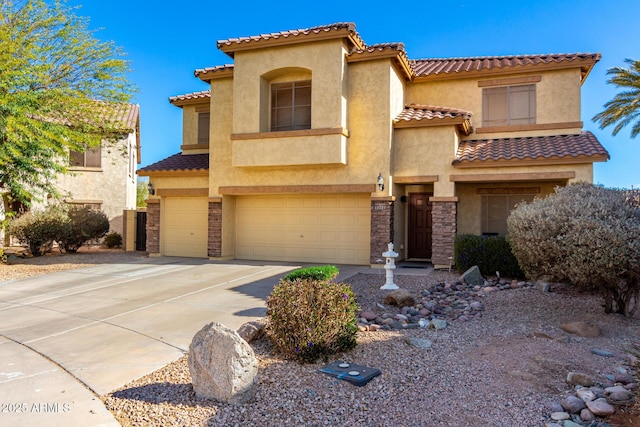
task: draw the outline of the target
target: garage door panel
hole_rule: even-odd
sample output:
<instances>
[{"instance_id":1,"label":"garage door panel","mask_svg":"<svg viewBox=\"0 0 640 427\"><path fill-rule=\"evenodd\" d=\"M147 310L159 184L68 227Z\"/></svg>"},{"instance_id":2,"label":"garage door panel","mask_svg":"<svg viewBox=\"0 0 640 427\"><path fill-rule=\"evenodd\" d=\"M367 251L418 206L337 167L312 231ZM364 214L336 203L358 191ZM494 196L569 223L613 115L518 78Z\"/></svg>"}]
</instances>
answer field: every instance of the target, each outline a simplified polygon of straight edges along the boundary
<instances>
[{"instance_id":1,"label":"garage door panel","mask_svg":"<svg viewBox=\"0 0 640 427\"><path fill-rule=\"evenodd\" d=\"M208 235L208 199L201 197L165 197L162 202L163 211L161 216L162 224L161 246L163 254L167 256L202 257L207 257Z\"/></svg>"},{"instance_id":2,"label":"garage door panel","mask_svg":"<svg viewBox=\"0 0 640 427\"><path fill-rule=\"evenodd\" d=\"M343 263L352 264L369 264L370 214L370 195L337 194L333 195L246 196L237 198L236 205L237 214L236 257L245 259Z\"/></svg>"}]
</instances>

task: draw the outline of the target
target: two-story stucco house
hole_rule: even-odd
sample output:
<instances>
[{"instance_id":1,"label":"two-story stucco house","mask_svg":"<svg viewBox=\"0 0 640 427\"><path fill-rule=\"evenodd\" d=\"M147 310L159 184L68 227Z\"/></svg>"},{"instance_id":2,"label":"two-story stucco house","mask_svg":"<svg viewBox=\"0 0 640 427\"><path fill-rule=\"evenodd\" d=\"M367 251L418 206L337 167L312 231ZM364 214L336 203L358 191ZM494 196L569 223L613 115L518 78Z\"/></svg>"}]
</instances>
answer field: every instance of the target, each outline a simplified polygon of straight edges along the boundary
<instances>
[{"instance_id":1,"label":"two-story stucco house","mask_svg":"<svg viewBox=\"0 0 640 427\"><path fill-rule=\"evenodd\" d=\"M138 171L149 178L154 188L147 207L147 250L156 255L347 264L374 264L392 241L401 259L431 260L435 266L448 266L457 234L506 234L506 217L515 203L549 194L555 186L593 179L593 163L608 160L608 153L590 132L582 130L580 89L600 54L533 55L477 58L410 59L401 43L366 45L351 22L219 41L217 47L232 58L233 64L195 70L195 76L210 86L208 90L172 97L169 102L183 110L183 141L180 153Z\"/></svg>"}]
</instances>

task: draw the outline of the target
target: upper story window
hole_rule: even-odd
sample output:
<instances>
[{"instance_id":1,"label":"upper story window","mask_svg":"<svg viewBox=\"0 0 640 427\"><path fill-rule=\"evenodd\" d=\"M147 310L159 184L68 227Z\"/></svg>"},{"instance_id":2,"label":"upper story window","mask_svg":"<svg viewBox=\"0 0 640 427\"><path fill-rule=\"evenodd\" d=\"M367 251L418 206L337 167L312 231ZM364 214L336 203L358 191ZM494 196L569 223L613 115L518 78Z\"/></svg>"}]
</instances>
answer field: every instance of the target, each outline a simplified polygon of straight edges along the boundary
<instances>
[{"instance_id":1,"label":"upper story window","mask_svg":"<svg viewBox=\"0 0 640 427\"><path fill-rule=\"evenodd\" d=\"M70 167L94 167L98 168L101 167L101 146L90 148L83 152L70 150Z\"/></svg>"},{"instance_id":2,"label":"upper story window","mask_svg":"<svg viewBox=\"0 0 640 427\"><path fill-rule=\"evenodd\" d=\"M483 88L483 127L517 125L536 124L536 84L528 84L523 85Z\"/></svg>"},{"instance_id":3,"label":"upper story window","mask_svg":"<svg viewBox=\"0 0 640 427\"><path fill-rule=\"evenodd\" d=\"M204 144L208 145L209 143L210 116L210 112L199 112L198 115L198 139L197 144Z\"/></svg>"},{"instance_id":4,"label":"upper story window","mask_svg":"<svg viewBox=\"0 0 640 427\"><path fill-rule=\"evenodd\" d=\"M309 129L311 128L311 80L300 81L281 83L275 83L271 85L271 131L279 131Z\"/></svg>"}]
</instances>

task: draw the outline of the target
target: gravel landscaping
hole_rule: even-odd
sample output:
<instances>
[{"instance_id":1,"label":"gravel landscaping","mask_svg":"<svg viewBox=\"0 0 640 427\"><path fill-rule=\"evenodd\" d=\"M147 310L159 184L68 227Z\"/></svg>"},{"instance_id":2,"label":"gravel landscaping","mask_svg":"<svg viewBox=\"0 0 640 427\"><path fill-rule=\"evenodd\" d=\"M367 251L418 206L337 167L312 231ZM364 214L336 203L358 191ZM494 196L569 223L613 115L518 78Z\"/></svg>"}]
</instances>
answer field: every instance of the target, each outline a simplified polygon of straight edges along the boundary
<instances>
[{"instance_id":1,"label":"gravel landscaping","mask_svg":"<svg viewBox=\"0 0 640 427\"><path fill-rule=\"evenodd\" d=\"M450 299L437 300L444 310L433 310L432 316L448 320L444 329L428 327L394 329L394 325L358 333L358 345L354 350L314 364L303 365L280 358L264 337L251 343L259 362L256 396L251 403L239 406L195 399L186 356L145 377L137 379L101 399L123 426L298 426L568 426L567 421L551 420L564 399L576 394L576 386L567 383L568 372L582 372L603 388L612 384L618 374L635 375L634 354L640 353L640 319L605 314L600 296L578 293L564 286L554 285L551 292L543 292L534 286L503 286L504 290L455 289L457 275L436 271L425 275L404 275L398 268L395 283L414 294L418 310L439 295L453 295ZM52 270L83 267L102 262L114 262L123 257L140 257L146 254L117 251L85 251L78 254L15 260L13 265L0 265L0 282ZM357 295L362 309L386 317L402 314L401 309L384 304L388 291L378 290L384 282L384 274L357 274L348 280ZM335 360L381 369L381 375L362 387L319 373L318 369ZM579 321L600 329L599 337L587 338L563 331L559 325ZM635 425L618 423L621 415L632 410L631 402L615 404L616 414L605 419L611 425ZM446 307L473 303L478 303L466 312ZM414 339L429 340L430 348L417 348ZM584 421L582 425L606 425L598 417L593 424ZM635 380L626 388L635 394ZM448 283L454 287L436 286Z\"/></svg>"}]
</instances>

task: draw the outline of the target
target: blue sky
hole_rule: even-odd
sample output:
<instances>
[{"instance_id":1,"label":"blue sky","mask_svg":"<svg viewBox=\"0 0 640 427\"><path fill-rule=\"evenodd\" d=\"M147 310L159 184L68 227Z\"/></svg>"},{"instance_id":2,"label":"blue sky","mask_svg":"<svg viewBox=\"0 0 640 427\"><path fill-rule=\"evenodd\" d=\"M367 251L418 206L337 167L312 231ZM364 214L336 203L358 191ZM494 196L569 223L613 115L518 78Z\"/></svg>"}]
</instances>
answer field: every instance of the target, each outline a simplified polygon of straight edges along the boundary
<instances>
[{"instance_id":1,"label":"blue sky","mask_svg":"<svg viewBox=\"0 0 640 427\"><path fill-rule=\"evenodd\" d=\"M126 52L132 68L130 79L139 89L134 100L141 108L142 167L148 165L180 151L182 129L181 110L169 104L168 97L207 89L207 85L193 76L194 69L232 63L232 59L215 48L218 40L349 21L354 23L365 43L403 42L410 59L427 58L559 53L600 52L603 56L582 87L582 117L585 129L593 131L612 156L609 162L595 164L594 183L617 188L640 188L640 138L630 139L630 129L626 128L613 138L610 129L601 130L591 119L616 92L616 88L606 84L608 68L625 65L624 58L640 59L640 36L637 30L640 2L633 0L606 2L601 0L527 1L460 0L456 2L401 2L325 0L313 2L287 1L271 2L248 0L237 2L197 2L130 0L68 0L70 6L83 5L76 13L90 18L89 26L100 40L112 40Z\"/></svg>"}]
</instances>

